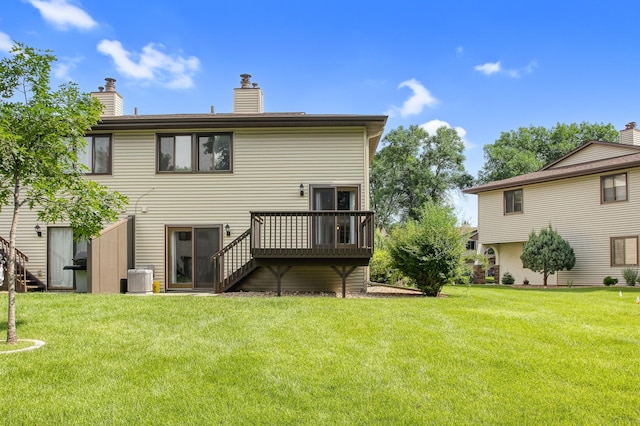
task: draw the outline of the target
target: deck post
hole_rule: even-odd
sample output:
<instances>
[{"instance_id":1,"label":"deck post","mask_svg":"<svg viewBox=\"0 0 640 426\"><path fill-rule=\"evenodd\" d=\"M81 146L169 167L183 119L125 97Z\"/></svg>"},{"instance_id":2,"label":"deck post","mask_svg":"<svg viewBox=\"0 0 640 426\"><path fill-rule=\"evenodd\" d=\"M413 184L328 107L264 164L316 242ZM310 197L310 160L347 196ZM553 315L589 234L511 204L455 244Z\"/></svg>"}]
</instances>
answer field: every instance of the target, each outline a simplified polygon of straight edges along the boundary
<instances>
[{"instance_id":1,"label":"deck post","mask_svg":"<svg viewBox=\"0 0 640 426\"><path fill-rule=\"evenodd\" d=\"M347 272L347 266L342 266L340 271L337 266L331 266L332 269L341 277L342 281L342 298L346 298L346 280L349 275L357 268L357 264L356 266L352 266Z\"/></svg>"},{"instance_id":2,"label":"deck post","mask_svg":"<svg viewBox=\"0 0 640 426\"><path fill-rule=\"evenodd\" d=\"M276 284L277 296L280 297L281 295L281 280L284 275L293 267L291 266L284 267L282 266L277 266L275 270L272 266L267 266L268 269L273 273L276 278Z\"/></svg>"}]
</instances>

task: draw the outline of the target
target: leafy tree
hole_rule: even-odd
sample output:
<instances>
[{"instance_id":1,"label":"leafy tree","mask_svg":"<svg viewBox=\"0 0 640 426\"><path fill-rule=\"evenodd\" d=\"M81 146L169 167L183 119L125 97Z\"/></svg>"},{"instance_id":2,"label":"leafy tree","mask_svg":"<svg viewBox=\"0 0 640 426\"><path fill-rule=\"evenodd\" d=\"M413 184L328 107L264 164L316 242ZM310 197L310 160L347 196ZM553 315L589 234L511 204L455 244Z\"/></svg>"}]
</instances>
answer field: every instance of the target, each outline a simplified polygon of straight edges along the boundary
<instances>
[{"instance_id":1,"label":"leafy tree","mask_svg":"<svg viewBox=\"0 0 640 426\"><path fill-rule=\"evenodd\" d=\"M457 219L451 207L439 205L431 202L425 204L420 211L418 220L409 219L405 225L397 227L390 235L389 250L395 267L406 277L410 279L428 296L436 297L444 285L452 282L463 275L467 236L462 233L457 225Z\"/></svg>"},{"instance_id":2,"label":"leafy tree","mask_svg":"<svg viewBox=\"0 0 640 426\"><path fill-rule=\"evenodd\" d=\"M541 230L539 234L532 231L527 242L524 245L522 253L520 257L524 267L538 273L542 273L544 286L547 286L547 279L549 275L562 270L571 270L575 264L575 254L570 244L565 240L549 225L549 227Z\"/></svg>"},{"instance_id":3,"label":"leafy tree","mask_svg":"<svg viewBox=\"0 0 640 426\"><path fill-rule=\"evenodd\" d=\"M448 190L463 189L472 185L473 179L465 170L463 163L465 159L463 142L455 130L441 126L433 136L419 126L412 125L407 129L401 126L391 131L384 138L382 143L387 145L376 153L372 161L370 175L371 204L376 212L378 227L387 228L396 221L404 222L407 218L418 219L421 206L428 201L440 203L446 200Z\"/></svg>"},{"instance_id":4,"label":"leafy tree","mask_svg":"<svg viewBox=\"0 0 640 426\"><path fill-rule=\"evenodd\" d=\"M545 165L562 157L587 142L595 140L614 142L618 142L619 134L612 124L594 124L583 122L584 123L559 124L549 129L542 127L531 126L527 128L522 127L517 130L501 133L500 138L493 144L489 144L484 146L485 163L477 178L480 183L485 183L508 178L536 171Z\"/></svg>"},{"instance_id":5,"label":"leafy tree","mask_svg":"<svg viewBox=\"0 0 640 426\"><path fill-rule=\"evenodd\" d=\"M82 177L88 168L79 163L77 153L85 149L84 135L98 120L102 108L100 102L89 94L81 93L74 83L63 84L55 91L50 88L50 69L55 57L48 51L41 51L16 42L8 56L0 61L0 168L0 207L7 206L12 209L12 219L9 234L9 250L7 262L8 276L8 314L7 343L14 344L17 340L15 317L15 282L16 278L15 261L15 238L21 208L37 209L39 221L52 223L67 220L78 238L87 238L98 235L104 224L116 219L126 200L121 194L108 192L107 188Z\"/></svg>"}]
</instances>

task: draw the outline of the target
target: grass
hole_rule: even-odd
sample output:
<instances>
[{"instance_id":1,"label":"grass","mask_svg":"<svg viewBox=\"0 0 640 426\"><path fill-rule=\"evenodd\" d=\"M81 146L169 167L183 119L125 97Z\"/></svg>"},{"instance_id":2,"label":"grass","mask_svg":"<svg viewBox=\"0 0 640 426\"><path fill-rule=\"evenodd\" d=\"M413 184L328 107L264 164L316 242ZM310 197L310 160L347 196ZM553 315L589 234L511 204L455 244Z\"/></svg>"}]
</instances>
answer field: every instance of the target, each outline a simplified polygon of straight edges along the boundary
<instances>
[{"instance_id":1,"label":"grass","mask_svg":"<svg viewBox=\"0 0 640 426\"><path fill-rule=\"evenodd\" d=\"M34 351L0 355L0 418L3 424L459 424L634 424L640 416L640 305L634 303L640 288L613 288L549 290L480 286L444 288L447 298L338 299L322 297L133 297L124 295L20 294L17 299L18 337L44 340L47 345ZM0 332L6 333L6 306L0 309Z\"/></svg>"}]
</instances>

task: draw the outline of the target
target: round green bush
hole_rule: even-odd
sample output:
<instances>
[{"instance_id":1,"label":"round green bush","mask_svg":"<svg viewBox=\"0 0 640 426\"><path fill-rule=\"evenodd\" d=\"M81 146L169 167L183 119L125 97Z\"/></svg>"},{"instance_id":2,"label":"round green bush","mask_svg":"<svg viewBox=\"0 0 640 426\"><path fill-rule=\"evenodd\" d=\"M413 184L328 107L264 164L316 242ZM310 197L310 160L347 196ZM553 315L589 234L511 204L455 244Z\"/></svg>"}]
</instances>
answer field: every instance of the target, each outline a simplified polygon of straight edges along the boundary
<instances>
[{"instance_id":1,"label":"round green bush","mask_svg":"<svg viewBox=\"0 0 640 426\"><path fill-rule=\"evenodd\" d=\"M510 272L505 272L502 277L502 281L501 281L503 285L510 285L514 284L515 280L515 279L512 274L508 273Z\"/></svg>"}]
</instances>

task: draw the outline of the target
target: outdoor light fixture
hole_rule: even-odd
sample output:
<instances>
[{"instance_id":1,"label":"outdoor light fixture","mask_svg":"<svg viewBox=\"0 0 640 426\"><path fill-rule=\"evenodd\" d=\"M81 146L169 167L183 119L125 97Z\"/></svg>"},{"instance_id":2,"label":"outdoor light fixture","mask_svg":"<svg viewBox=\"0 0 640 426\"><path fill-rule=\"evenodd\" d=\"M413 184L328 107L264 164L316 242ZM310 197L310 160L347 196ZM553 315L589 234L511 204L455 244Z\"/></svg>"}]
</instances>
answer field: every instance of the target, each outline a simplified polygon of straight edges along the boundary
<instances>
[{"instance_id":1,"label":"outdoor light fixture","mask_svg":"<svg viewBox=\"0 0 640 426\"><path fill-rule=\"evenodd\" d=\"M226 234L227 236L231 236L231 229L229 224L226 224L225 227Z\"/></svg>"},{"instance_id":2,"label":"outdoor light fixture","mask_svg":"<svg viewBox=\"0 0 640 426\"><path fill-rule=\"evenodd\" d=\"M304 196L304 185L301 183L299 187L300 195L301 197Z\"/></svg>"},{"instance_id":3,"label":"outdoor light fixture","mask_svg":"<svg viewBox=\"0 0 640 426\"><path fill-rule=\"evenodd\" d=\"M42 237L42 233L41 228L39 225L40 224L36 224L34 228L34 229L36 233L37 237Z\"/></svg>"}]
</instances>

